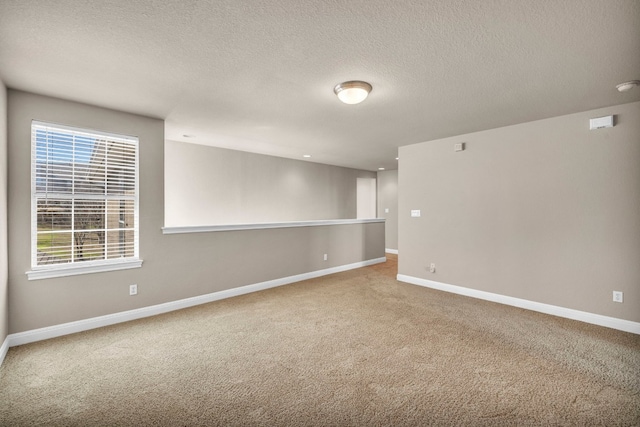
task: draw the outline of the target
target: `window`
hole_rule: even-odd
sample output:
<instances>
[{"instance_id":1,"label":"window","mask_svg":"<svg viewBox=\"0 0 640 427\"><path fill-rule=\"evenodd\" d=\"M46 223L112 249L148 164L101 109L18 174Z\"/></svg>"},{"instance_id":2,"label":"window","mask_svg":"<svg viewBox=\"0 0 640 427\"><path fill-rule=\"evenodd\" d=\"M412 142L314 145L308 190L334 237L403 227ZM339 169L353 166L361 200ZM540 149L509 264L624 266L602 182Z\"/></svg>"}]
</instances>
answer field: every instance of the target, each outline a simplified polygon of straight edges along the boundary
<instances>
[{"instance_id":1,"label":"window","mask_svg":"<svg viewBox=\"0 0 640 427\"><path fill-rule=\"evenodd\" d=\"M32 261L32 271L28 272L30 279L60 276L141 266L139 256L138 173L138 139L133 137L102 133L33 121L32 126Z\"/></svg>"}]
</instances>

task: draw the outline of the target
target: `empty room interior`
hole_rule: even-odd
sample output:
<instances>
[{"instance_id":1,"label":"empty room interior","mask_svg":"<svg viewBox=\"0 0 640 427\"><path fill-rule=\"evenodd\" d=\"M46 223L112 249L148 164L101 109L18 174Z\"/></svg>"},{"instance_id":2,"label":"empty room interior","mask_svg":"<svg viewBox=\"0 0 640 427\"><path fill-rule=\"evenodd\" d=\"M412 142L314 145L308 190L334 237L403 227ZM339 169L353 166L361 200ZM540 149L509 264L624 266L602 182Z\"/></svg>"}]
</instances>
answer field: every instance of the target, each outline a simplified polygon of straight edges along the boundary
<instances>
[{"instance_id":1,"label":"empty room interior","mask_svg":"<svg viewBox=\"0 0 640 427\"><path fill-rule=\"evenodd\" d=\"M156 1L4 0L0 3L0 425L342 425L640 425L640 4L637 0L421 1L341 0L319 1Z\"/></svg>"}]
</instances>

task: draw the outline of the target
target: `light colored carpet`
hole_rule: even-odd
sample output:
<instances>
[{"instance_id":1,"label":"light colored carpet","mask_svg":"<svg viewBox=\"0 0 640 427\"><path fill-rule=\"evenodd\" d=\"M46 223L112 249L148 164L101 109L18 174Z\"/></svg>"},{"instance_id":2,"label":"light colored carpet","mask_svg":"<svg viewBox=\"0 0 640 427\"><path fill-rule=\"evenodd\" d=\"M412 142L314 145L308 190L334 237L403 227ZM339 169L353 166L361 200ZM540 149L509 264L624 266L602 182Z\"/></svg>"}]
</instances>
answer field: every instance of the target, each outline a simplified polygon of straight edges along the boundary
<instances>
[{"instance_id":1,"label":"light colored carpet","mask_svg":"<svg viewBox=\"0 0 640 427\"><path fill-rule=\"evenodd\" d=\"M198 425L251 426L299 426L538 425L623 426L640 425L640 336L396 282L396 258L392 255L387 263L316 279L141 320L10 349L0 372L0 425L5 426L185 426Z\"/></svg>"}]
</instances>

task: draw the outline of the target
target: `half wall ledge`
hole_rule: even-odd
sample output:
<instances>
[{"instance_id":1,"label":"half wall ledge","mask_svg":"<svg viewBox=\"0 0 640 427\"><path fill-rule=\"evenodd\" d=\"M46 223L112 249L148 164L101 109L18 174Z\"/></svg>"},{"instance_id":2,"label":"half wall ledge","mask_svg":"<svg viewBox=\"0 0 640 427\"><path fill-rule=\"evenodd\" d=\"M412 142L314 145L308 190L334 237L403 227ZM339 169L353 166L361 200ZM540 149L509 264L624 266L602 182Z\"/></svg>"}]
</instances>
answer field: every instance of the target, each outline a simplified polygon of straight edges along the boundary
<instances>
[{"instance_id":1,"label":"half wall ledge","mask_svg":"<svg viewBox=\"0 0 640 427\"><path fill-rule=\"evenodd\" d=\"M386 222L384 218L373 218L371 219L347 219L325 220L295 221L282 222L262 223L230 224L201 226L162 227L163 234L174 234L193 233L214 232L231 231L252 230L282 228L307 227L353 224L382 223Z\"/></svg>"}]
</instances>

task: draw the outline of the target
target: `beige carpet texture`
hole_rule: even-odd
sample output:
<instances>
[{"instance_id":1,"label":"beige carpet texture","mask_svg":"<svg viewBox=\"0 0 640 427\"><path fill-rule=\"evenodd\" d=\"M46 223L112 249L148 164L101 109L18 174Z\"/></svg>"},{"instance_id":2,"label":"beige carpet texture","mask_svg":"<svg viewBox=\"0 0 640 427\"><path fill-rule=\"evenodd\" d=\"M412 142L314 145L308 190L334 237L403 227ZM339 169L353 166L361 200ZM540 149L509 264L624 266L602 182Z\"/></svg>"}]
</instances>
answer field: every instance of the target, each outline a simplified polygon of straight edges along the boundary
<instances>
[{"instance_id":1,"label":"beige carpet texture","mask_svg":"<svg viewBox=\"0 0 640 427\"><path fill-rule=\"evenodd\" d=\"M640 426L640 336L628 333L397 282L397 258L391 255L386 263L319 278L136 321L11 348L0 370L0 426L495 426Z\"/></svg>"}]
</instances>

